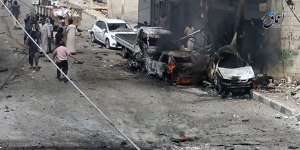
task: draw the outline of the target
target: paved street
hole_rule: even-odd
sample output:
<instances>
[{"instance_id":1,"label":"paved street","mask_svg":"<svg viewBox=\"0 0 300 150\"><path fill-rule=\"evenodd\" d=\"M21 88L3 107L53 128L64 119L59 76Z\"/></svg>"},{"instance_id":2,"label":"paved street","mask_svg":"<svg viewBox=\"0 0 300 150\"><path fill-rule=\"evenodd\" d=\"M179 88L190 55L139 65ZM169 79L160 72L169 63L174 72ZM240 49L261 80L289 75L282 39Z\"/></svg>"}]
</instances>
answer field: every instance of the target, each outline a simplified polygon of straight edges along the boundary
<instances>
[{"instance_id":1,"label":"paved street","mask_svg":"<svg viewBox=\"0 0 300 150\"><path fill-rule=\"evenodd\" d=\"M87 32L77 38L80 53L76 56L85 63L83 64L70 63L70 76L75 83L86 92L89 96L113 121L116 125L143 149L174 149L178 147L208 147L221 150L225 149L248 150L256 149L261 150L283 150L300 148L300 128L293 119L285 116L262 104L255 101L242 99L224 100L217 96L207 95L200 96L183 91L181 87L170 86L158 80L128 71L126 67L126 60L120 57L118 50L110 50L102 48L97 44L89 45ZM1 53L0 58L1 66L9 67L9 72L0 73L2 83L16 66L19 68L13 73L13 77L0 92L0 148L14 148L19 147L31 149L37 148L44 149L134 149L131 145L122 138L98 113L70 84L56 80L56 69L45 58L41 59L41 70L37 72L30 70L27 62L27 56L22 53L23 34L22 30L15 30L10 26L11 22L4 9L0 9L0 34L0 47ZM19 61L24 62L18 66ZM22 8L27 7L22 3Z\"/></svg>"}]
</instances>

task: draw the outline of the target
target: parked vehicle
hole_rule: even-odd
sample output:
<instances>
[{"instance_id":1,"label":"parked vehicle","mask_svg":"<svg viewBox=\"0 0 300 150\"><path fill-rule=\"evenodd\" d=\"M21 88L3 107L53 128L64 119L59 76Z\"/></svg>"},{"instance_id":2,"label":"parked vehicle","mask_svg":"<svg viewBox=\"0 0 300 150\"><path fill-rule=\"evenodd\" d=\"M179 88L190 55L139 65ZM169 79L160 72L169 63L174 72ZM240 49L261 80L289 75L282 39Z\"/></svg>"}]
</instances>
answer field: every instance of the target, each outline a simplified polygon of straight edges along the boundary
<instances>
[{"instance_id":1,"label":"parked vehicle","mask_svg":"<svg viewBox=\"0 0 300 150\"><path fill-rule=\"evenodd\" d=\"M59 0L51 0L51 5L54 6L58 6L59 4Z\"/></svg>"},{"instance_id":2,"label":"parked vehicle","mask_svg":"<svg viewBox=\"0 0 300 150\"><path fill-rule=\"evenodd\" d=\"M252 67L246 62L238 55L235 53L230 52L226 51L221 51L223 52L219 52L216 54L211 56L211 58L209 68L209 77L215 85L218 92L220 94L224 97L228 96L230 92L233 94L250 94L250 90L253 88L252 85L255 75Z\"/></svg>"},{"instance_id":3,"label":"parked vehicle","mask_svg":"<svg viewBox=\"0 0 300 150\"><path fill-rule=\"evenodd\" d=\"M192 66L193 66L191 58L191 53L193 52L187 51L164 51L160 55L148 57L146 59L145 65L147 73L150 74L157 76L161 79L162 79L171 83L180 83L184 82L184 84L191 84L192 80Z\"/></svg>"},{"instance_id":4,"label":"parked vehicle","mask_svg":"<svg viewBox=\"0 0 300 150\"><path fill-rule=\"evenodd\" d=\"M97 21L89 32L91 36L91 40L94 42L98 41L103 44L104 44L106 48L119 48L122 46L118 44L116 40L116 35L119 34L135 34L135 32L133 30L125 21L117 19L101 19Z\"/></svg>"},{"instance_id":5,"label":"parked vehicle","mask_svg":"<svg viewBox=\"0 0 300 150\"><path fill-rule=\"evenodd\" d=\"M129 33L131 34L116 34L116 40L118 44L122 47L122 56L126 58L127 57L135 57L133 56L137 53L147 54L150 55L157 52L158 44L159 41L162 35L169 35L172 33L168 30L166 30L160 27L140 27L136 34Z\"/></svg>"}]
</instances>

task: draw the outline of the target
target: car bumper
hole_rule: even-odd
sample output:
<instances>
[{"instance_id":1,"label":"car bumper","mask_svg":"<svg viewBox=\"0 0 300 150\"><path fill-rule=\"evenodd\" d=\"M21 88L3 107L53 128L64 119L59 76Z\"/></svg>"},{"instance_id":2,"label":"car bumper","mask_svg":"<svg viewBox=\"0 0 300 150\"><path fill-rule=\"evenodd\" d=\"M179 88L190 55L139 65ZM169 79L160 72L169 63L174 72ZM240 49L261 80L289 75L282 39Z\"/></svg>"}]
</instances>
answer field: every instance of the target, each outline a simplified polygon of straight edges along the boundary
<instances>
[{"instance_id":1,"label":"car bumper","mask_svg":"<svg viewBox=\"0 0 300 150\"><path fill-rule=\"evenodd\" d=\"M246 83L240 82L221 82L221 84L224 88L229 89L242 89L240 88L245 89L245 88L247 89L251 89L252 87L252 82L244 82Z\"/></svg>"},{"instance_id":2,"label":"car bumper","mask_svg":"<svg viewBox=\"0 0 300 150\"><path fill-rule=\"evenodd\" d=\"M121 48L123 47L114 40L111 40L110 45L110 47L115 48Z\"/></svg>"}]
</instances>

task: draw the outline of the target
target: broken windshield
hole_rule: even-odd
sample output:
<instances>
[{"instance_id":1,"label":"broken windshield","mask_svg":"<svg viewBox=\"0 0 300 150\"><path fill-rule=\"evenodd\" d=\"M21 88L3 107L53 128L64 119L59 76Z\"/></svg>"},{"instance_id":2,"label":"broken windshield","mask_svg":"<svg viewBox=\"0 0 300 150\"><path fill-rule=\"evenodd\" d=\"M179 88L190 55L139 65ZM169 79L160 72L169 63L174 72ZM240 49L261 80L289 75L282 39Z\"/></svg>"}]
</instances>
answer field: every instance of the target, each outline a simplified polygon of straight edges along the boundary
<instances>
[{"instance_id":1,"label":"broken windshield","mask_svg":"<svg viewBox=\"0 0 300 150\"><path fill-rule=\"evenodd\" d=\"M131 31L131 30L127 24L125 23L112 23L108 24L108 26L109 30L113 32L116 31Z\"/></svg>"}]
</instances>

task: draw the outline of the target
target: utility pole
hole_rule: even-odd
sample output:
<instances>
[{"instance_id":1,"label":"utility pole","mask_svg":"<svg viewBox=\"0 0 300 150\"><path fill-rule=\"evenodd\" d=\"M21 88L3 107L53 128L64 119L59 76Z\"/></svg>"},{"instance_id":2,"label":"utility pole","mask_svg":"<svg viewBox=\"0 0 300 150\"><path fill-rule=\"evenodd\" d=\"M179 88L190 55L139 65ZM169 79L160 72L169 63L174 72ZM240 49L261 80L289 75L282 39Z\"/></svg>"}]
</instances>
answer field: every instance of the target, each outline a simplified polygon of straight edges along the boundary
<instances>
[{"instance_id":1,"label":"utility pole","mask_svg":"<svg viewBox=\"0 0 300 150\"><path fill-rule=\"evenodd\" d=\"M125 13L125 0L122 0L122 3L121 14L123 20L125 16L124 17Z\"/></svg>"},{"instance_id":2,"label":"utility pole","mask_svg":"<svg viewBox=\"0 0 300 150\"><path fill-rule=\"evenodd\" d=\"M112 6L112 2L111 1L113 0L107 0L107 4L108 14L108 18L112 18L113 14Z\"/></svg>"}]
</instances>

